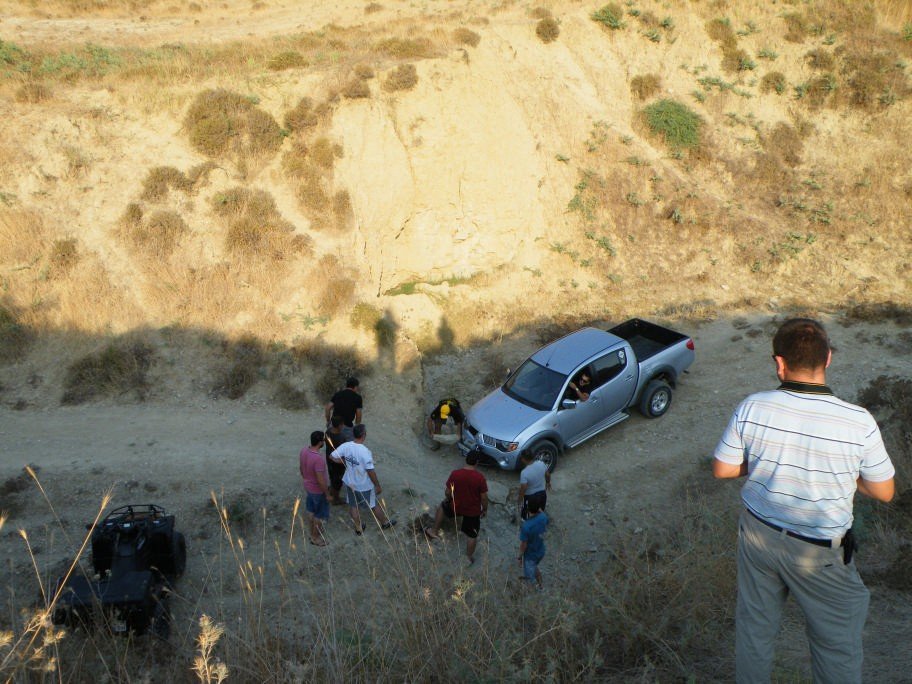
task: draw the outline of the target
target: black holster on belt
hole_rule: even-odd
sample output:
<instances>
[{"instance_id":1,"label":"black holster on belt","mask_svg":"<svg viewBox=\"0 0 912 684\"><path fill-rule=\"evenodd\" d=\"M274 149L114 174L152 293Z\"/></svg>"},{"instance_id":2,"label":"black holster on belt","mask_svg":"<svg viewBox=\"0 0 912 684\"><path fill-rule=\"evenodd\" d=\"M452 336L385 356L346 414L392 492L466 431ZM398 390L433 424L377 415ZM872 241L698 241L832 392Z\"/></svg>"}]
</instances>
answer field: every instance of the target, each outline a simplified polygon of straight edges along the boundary
<instances>
[{"instance_id":1,"label":"black holster on belt","mask_svg":"<svg viewBox=\"0 0 912 684\"><path fill-rule=\"evenodd\" d=\"M845 534L842 541L843 554L844 564L847 565L852 561L853 554L857 547L857 544L851 527Z\"/></svg>"}]
</instances>

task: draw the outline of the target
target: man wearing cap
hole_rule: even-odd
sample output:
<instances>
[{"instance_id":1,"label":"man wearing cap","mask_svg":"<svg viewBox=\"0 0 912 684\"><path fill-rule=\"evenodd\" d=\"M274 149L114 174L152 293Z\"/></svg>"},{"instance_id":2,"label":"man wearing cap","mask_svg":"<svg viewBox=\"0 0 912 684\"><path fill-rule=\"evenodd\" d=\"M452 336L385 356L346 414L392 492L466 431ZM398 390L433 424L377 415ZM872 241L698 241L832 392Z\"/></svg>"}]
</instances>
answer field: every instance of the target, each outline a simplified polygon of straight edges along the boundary
<instances>
[{"instance_id":1,"label":"man wearing cap","mask_svg":"<svg viewBox=\"0 0 912 684\"><path fill-rule=\"evenodd\" d=\"M714 453L713 472L716 478L747 477L740 494L744 505L739 526L735 644L736 680L740 683L768 683L771 677L774 645L785 600L791 593L805 615L814 682L861 682L862 634L870 598L853 561L853 499L856 492L887 503L894 495L894 468L884 447L877 424L867 410L836 398L826 384L826 371L833 357L826 330L815 320L799 318L786 321L775 334L772 347L779 388L749 395L736 409Z\"/></svg>"},{"instance_id":2,"label":"man wearing cap","mask_svg":"<svg viewBox=\"0 0 912 684\"><path fill-rule=\"evenodd\" d=\"M462 428L464 420L464 416L459 402L455 399L442 399L437 405L431 413L427 421L427 427L428 433L433 443L437 444L433 436L441 434L442 428L450 418L457 428L459 438L462 439Z\"/></svg>"}]
</instances>

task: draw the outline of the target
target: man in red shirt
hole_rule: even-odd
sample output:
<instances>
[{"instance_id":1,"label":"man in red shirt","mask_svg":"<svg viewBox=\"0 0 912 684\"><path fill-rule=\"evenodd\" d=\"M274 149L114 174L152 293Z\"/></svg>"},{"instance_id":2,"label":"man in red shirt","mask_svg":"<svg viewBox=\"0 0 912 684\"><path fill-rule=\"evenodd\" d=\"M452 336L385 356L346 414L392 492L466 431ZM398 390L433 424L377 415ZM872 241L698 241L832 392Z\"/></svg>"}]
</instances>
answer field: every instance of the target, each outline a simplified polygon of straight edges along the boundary
<instances>
[{"instance_id":1,"label":"man in red shirt","mask_svg":"<svg viewBox=\"0 0 912 684\"><path fill-rule=\"evenodd\" d=\"M480 456L478 450L472 450L466 456L466 465L462 468L452 471L445 485L445 500L437 507L433 529L425 527L425 534L432 539L438 539L445 515L449 520L461 515L462 519L460 529L467 537L466 554L470 563L474 563L474 554L480 529L480 519L486 515L488 507L487 483L485 478L476 468Z\"/></svg>"},{"instance_id":2,"label":"man in red shirt","mask_svg":"<svg viewBox=\"0 0 912 684\"><path fill-rule=\"evenodd\" d=\"M309 516L310 522L310 542L317 546L326 546L327 543L323 531L323 524L329 517L328 488L326 460L320 450L324 444L324 433L320 431L313 431L310 438L310 447L301 451L299 461L300 470L306 495L305 509Z\"/></svg>"}]
</instances>

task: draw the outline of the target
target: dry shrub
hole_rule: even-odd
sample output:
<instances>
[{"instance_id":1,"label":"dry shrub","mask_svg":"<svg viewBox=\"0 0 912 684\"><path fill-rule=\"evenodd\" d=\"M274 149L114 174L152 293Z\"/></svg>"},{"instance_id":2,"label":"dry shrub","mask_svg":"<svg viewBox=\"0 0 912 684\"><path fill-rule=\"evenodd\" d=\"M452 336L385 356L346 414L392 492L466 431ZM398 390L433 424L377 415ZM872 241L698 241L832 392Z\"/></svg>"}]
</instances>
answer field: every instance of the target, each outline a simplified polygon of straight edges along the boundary
<instances>
[{"instance_id":1,"label":"dry shrub","mask_svg":"<svg viewBox=\"0 0 912 684\"><path fill-rule=\"evenodd\" d=\"M830 52L821 48L817 48L806 53L805 58L811 68L824 71L831 71L835 66L835 58Z\"/></svg>"},{"instance_id":2,"label":"dry shrub","mask_svg":"<svg viewBox=\"0 0 912 684\"><path fill-rule=\"evenodd\" d=\"M193 185L189 178L176 168L169 166L151 168L143 182L143 190L140 198L147 201L160 201L166 197L171 188L185 192L189 192Z\"/></svg>"},{"instance_id":3,"label":"dry shrub","mask_svg":"<svg viewBox=\"0 0 912 684\"><path fill-rule=\"evenodd\" d=\"M908 95L911 90L903 66L889 53L880 52L871 54L856 53L847 55L843 58L844 64L843 71L847 77L847 85L845 96L851 106L867 110L873 110L887 106Z\"/></svg>"},{"instance_id":4,"label":"dry shrub","mask_svg":"<svg viewBox=\"0 0 912 684\"><path fill-rule=\"evenodd\" d=\"M353 78L343 87L341 92L344 97L350 99L360 99L369 98L371 94L370 86L363 80L358 78Z\"/></svg>"},{"instance_id":5,"label":"dry shrub","mask_svg":"<svg viewBox=\"0 0 912 684\"><path fill-rule=\"evenodd\" d=\"M34 333L25 325L20 322L18 315L12 310L0 305L0 363L9 363L20 359L25 356L34 338Z\"/></svg>"},{"instance_id":6,"label":"dry shrub","mask_svg":"<svg viewBox=\"0 0 912 684\"><path fill-rule=\"evenodd\" d=\"M347 190L338 190L333 197L332 206L333 213L337 220L340 226L347 226L353 216L353 212L350 195Z\"/></svg>"},{"instance_id":7,"label":"dry shrub","mask_svg":"<svg viewBox=\"0 0 912 684\"><path fill-rule=\"evenodd\" d=\"M285 410L294 411L301 411L309 409L311 405L306 392L293 386L290 382L284 380L279 382L275 393L273 397L273 401Z\"/></svg>"},{"instance_id":8,"label":"dry shrub","mask_svg":"<svg viewBox=\"0 0 912 684\"><path fill-rule=\"evenodd\" d=\"M826 74L807 82L803 99L813 108L818 108L822 106L826 100L836 89L836 78L831 74Z\"/></svg>"},{"instance_id":9,"label":"dry shrub","mask_svg":"<svg viewBox=\"0 0 912 684\"><path fill-rule=\"evenodd\" d=\"M454 40L461 45L466 45L472 47L477 47L481 38L479 34L465 27L456 28L453 33Z\"/></svg>"},{"instance_id":10,"label":"dry shrub","mask_svg":"<svg viewBox=\"0 0 912 684\"><path fill-rule=\"evenodd\" d=\"M286 252L292 249L300 253L302 249L300 241L292 245L294 227L280 215L272 195L262 190L253 190L242 187L236 187L213 197L212 204L214 212L225 221L226 227L224 246L227 253L238 256L253 257L268 257L277 261L285 258Z\"/></svg>"},{"instance_id":11,"label":"dry shrub","mask_svg":"<svg viewBox=\"0 0 912 684\"><path fill-rule=\"evenodd\" d=\"M286 174L293 179L297 179L305 177L310 173L310 168L314 165L308 160L309 148L303 141L295 140L283 155L282 160L282 167Z\"/></svg>"},{"instance_id":12,"label":"dry shrub","mask_svg":"<svg viewBox=\"0 0 912 684\"><path fill-rule=\"evenodd\" d=\"M551 43L559 37L560 31L558 22L554 19L549 17L539 20L536 25L536 35L544 43Z\"/></svg>"},{"instance_id":13,"label":"dry shrub","mask_svg":"<svg viewBox=\"0 0 912 684\"><path fill-rule=\"evenodd\" d=\"M179 213L169 210L159 210L146 217L134 222L128 220L124 220L121 227L124 235L134 248L144 251L150 256L156 258L166 258L171 254L182 236L190 230ZM129 205L128 212L132 218L135 205Z\"/></svg>"},{"instance_id":14,"label":"dry shrub","mask_svg":"<svg viewBox=\"0 0 912 684\"><path fill-rule=\"evenodd\" d=\"M296 51L284 51L273 56L266 65L269 69L275 71L280 71L295 68L303 68L309 65L308 60L300 53Z\"/></svg>"},{"instance_id":15,"label":"dry shrub","mask_svg":"<svg viewBox=\"0 0 912 684\"><path fill-rule=\"evenodd\" d=\"M141 401L147 396L149 386L146 375L151 365L154 355L154 349L146 343L121 341L109 345L100 352L88 355L73 362L67 369L63 382L64 393L61 399L62 404L79 404L92 399L103 397L120 397L131 392Z\"/></svg>"},{"instance_id":16,"label":"dry shrub","mask_svg":"<svg viewBox=\"0 0 912 684\"><path fill-rule=\"evenodd\" d=\"M633 95L638 99L642 101L648 99L660 91L661 87L661 80L659 76L654 74L633 76L630 82L630 88Z\"/></svg>"},{"instance_id":17,"label":"dry shrub","mask_svg":"<svg viewBox=\"0 0 912 684\"><path fill-rule=\"evenodd\" d=\"M270 155L275 153L282 144L283 134L275 119L269 114L256 107L250 99L224 89L205 90L194 99L184 121L192 146L202 153L212 157L234 156L240 159L249 155Z\"/></svg>"},{"instance_id":18,"label":"dry shrub","mask_svg":"<svg viewBox=\"0 0 912 684\"><path fill-rule=\"evenodd\" d=\"M35 81L29 81L18 88L15 93L15 100L20 103L27 104L36 104L50 99L52 94L50 88L43 83Z\"/></svg>"},{"instance_id":19,"label":"dry shrub","mask_svg":"<svg viewBox=\"0 0 912 684\"><path fill-rule=\"evenodd\" d=\"M327 211L330 205L330 196L326 189L327 182L323 177L318 167L309 163L299 177L299 182L295 190L295 195L301 205L306 209L318 213Z\"/></svg>"},{"instance_id":20,"label":"dry shrub","mask_svg":"<svg viewBox=\"0 0 912 684\"><path fill-rule=\"evenodd\" d=\"M317 112L314 108L314 104L310 97L303 97L293 109L286 113L284 120L285 127L293 132L299 132L316 126L319 122L320 118Z\"/></svg>"},{"instance_id":21,"label":"dry shrub","mask_svg":"<svg viewBox=\"0 0 912 684\"><path fill-rule=\"evenodd\" d=\"M319 300L316 307L317 312L323 316L334 317L348 307L354 298L356 286L354 277L336 276L325 277ZM333 273L323 269L322 273Z\"/></svg>"},{"instance_id":22,"label":"dry shrub","mask_svg":"<svg viewBox=\"0 0 912 684\"><path fill-rule=\"evenodd\" d=\"M430 41L425 38L408 39L394 38L389 38L380 42L375 45L375 50L390 57L401 59L416 59L429 58L435 56L436 52Z\"/></svg>"},{"instance_id":23,"label":"dry shrub","mask_svg":"<svg viewBox=\"0 0 912 684\"><path fill-rule=\"evenodd\" d=\"M788 13L782 17L786 25L785 39L790 42L799 43L803 43L809 31L808 24L803 14L798 13Z\"/></svg>"},{"instance_id":24,"label":"dry shrub","mask_svg":"<svg viewBox=\"0 0 912 684\"><path fill-rule=\"evenodd\" d=\"M77 247L77 240L74 238L57 239L52 243L49 259L49 266L51 274L56 277L64 276L76 265L79 259L79 255Z\"/></svg>"},{"instance_id":25,"label":"dry shrub","mask_svg":"<svg viewBox=\"0 0 912 684\"><path fill-rule=\"evenodd\" d=\"M788 83L785 76L780 72L775 71L765 74L762 78L760 84L760 92L765 93L774 92L780 95L784 93L788 87Z\"/></svg>"},{"instance_id":26,"label":"dry shrub","mask_svg":"<svg viewBox=\"0 0 912 684\"><path fill-rule=\"evenodd\" d=\"M315 391L318 397L323 397L327 399L343 386L347 377L365 378L371 374L371 366L350 346L336 346L327 344L319 340L311 340L298 344L290 350L297 364L308 366L315 371Z\"/></svg>"},{"instance_id":27,"label":"dry shrub","mask_svg":"<svg viewBox=\"0 0 912 684\"><path fill-rule=\"evenodd\" d=\"M212 396L223 397L234 400L241 398L261 377L265 360L265 355L262 345L255 337L248 335L233 341L223 341L222 346L222 351L227 361L216 371L216 377L210 392Z\"/></svg>"},{"instance_id":28,"label":"dry shrub","mask_svg":"<svg viewBox=\"0 0 912 684\"><path fill-rule=\"evenodd\" d=\"M375 74L374 69L368 64L364 63L360 63L355 66L353 70L356 77L364 80L368 80L374 78Z\"/></svg>"},{"instance_id":29,"label":"dry shrub","mask_svg":"<svg viewBox=\"0 0 912 684\"><path fill-rule=\"evenodd\" d=\"M381 4L374 2L370 2L365 7L365 14L370 14L378 12L384 8Z\"/></svg>"},{"instance_id":30,"label":"dry shrub","mask_svg":"<svg viewBox=\"0 0 912 684\"><path fill-rule=\"evenodd\" d=\"M391 92L407 90L414 88L418 81L418 77L416 68L414 64L402 64L392 70L383 85L384 90Z\"/></svg>"},{"instance_id":31,"label":"dry shrub","mask_svg":"<svg viewBox=\"0 0 912 684\"><path fill-rule=\"evenodd\" d=\"M531 10L530 14L533 18L538 19L545 19L552 18L552 13L550 9L543 7L539 6Z\"/></svg>"},{"instance_id":32,"label":"dry shrub","mask_svg":"<svg viewBox=\"0 0 912 684\"><path fill-rule=\"evenodd\" d=\"M794 167L801 164L801 156L803 152L803 139L800 131L791 125L780 121L763 140L764 149L789 166Z\"/></svg>"},{"instance_id":33,"label":"dry shrub","mask_svg":"<svg viewBox=\"0 0 912 684\"><path fill-rule=\"evenodd\" d=\"M332 169L336 159L344 156L343 148L337 143L332 143L327 137L320 137L314 141L308 153L311 160L318 166L323 169L328 170Z\"/></svg>"},{"instance_id":34,"label":"dry shrub","mask_svg":"<svg viewBox=\"0 0 912 684\"><path fill-rule=\"evenodd\" d=\"M708 36L722 47L723 51L734 50L737 46L737 37L728 20L720 18L715 18L706 23L706 29Z\"/></svg>"}]
</instances>

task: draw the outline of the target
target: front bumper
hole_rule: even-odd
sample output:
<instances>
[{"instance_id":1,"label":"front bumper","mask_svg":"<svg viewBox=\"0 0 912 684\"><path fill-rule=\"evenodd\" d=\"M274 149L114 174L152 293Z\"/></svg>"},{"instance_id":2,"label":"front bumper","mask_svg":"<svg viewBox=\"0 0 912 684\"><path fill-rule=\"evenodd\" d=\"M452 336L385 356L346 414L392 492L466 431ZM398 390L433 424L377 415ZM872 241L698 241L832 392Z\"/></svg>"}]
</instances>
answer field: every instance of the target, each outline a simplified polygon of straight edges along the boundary
<instances>
[{"instance_id":1,"label":"front bumper","mask_svg":"<svg viewBox=\"0 0 912 684\"><path fill-rule=\"evenodd\" d=\"M474 429L467 425L463 431L463 436L461 440L456 443L461 455L465 456L470 451L480 446L482 455L481 464L484 465L497 467L504 470L514 470L519 451L511 452L503 452L494 447L488 445L476 438L477 432L471 433Z\"/></svg>"}]
</instances>

